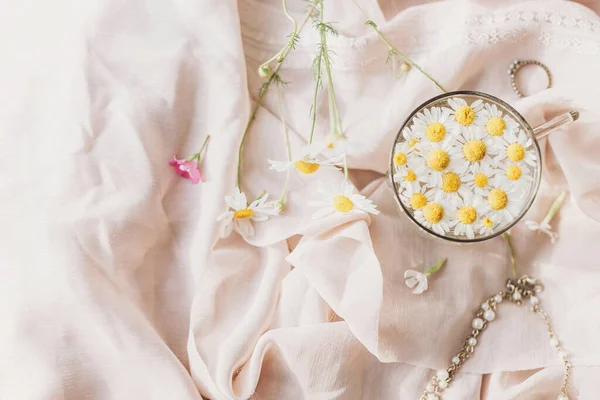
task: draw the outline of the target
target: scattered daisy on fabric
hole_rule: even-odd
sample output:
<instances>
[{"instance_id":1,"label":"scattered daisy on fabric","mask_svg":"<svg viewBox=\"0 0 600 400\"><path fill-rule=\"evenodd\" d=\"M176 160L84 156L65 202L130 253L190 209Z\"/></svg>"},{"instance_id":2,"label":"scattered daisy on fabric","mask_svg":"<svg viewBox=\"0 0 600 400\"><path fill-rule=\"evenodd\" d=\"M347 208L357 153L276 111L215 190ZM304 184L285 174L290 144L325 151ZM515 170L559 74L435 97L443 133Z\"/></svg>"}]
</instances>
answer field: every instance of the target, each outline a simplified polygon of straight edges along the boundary
<instances>
[{"instance_id":1,"label":"scattered daisy on fabric","mask_svg":"<svg viewBox=\"0 0 600 400\"><path fill-rule=\"evenodd\" d=\"M342 159L338 157L336 158L326 159L319 154L320 150L319 146L313 144L304 146L301 151L299 157L297 157L291 161L280 161L268 160L270 165L270 169L275 170L280 172L284 172L292 168L302 174L307 175L313 174L319 170L321 166L332 166L341 165Z\"/></svg>"},{"instance_id":2,"label":"scattered daisy on fabric","mask_svg":"<svg viewBox=\"0 0 600 400\"><path fill-rule=\"evenodd\" d=\"M428 278L438 272L443 266L447 260L446 257L435 264L424 272L419 271L411 269L405 271L404 275L405 283L408 288L413 289L412 294L421 294L428 289Z\"/></svg>"},{"instance_id":3,"label":"scattered daisy on fabric","mask_svg":"<svg viewBox=\"0 0 600 400\"><path fill-rule=\"evenodd\" d=\"M355 187L344 179L341 183L328 186L319 181L317 190L320 195L321 199L308 202L309 206L320 207L318 211L314 213L313 218L318 219L336 213L345 214L349 213L354 214L366 213L375 214L379 214L379 210L376 209L376 205L370 200L356 192Z\"/></svg>"},{"instance_id":4,"label":"scattered daisy on fabric","mask_svg":"<svg viewBox=\"0 0 600 400\"><path fill-rule=\"evenodd\" d=\"M222 222L220 234L221 238L227 238L235 229L243 238L251 238L254 234L254 228L251 222L259 222L266 221L270 216L279 215L280 208L274 206L273 202L267 202L268 196L268 192L261 196L250 204L248 204L246 195L236 187L236 193L232 196L226 196L225 200L229 207L228 211L219 216L217 220Z\"/></svg>"}]
</instances>

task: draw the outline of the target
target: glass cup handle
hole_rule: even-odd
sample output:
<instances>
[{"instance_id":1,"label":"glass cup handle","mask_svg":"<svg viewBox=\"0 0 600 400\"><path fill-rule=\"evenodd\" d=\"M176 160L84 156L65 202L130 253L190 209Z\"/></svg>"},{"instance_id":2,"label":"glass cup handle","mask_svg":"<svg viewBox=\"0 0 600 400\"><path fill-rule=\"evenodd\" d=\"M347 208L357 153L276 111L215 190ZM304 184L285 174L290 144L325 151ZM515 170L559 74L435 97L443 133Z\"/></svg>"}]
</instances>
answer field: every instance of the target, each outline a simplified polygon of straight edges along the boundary
<instances>
[{"instance_id":1,"label":"glass cup handle","mask_svg":"<svg viewBox=\"0 0 600 400\"><path fill-rule=\"evenodd\" d=\"M579 111L569 111L569 112L562 114L543 124L533 129L534 136L538 140L546 136L552 132L559 129L564 126L572 122L576 121L579 117Z\"/></svg>"}]
</instances>

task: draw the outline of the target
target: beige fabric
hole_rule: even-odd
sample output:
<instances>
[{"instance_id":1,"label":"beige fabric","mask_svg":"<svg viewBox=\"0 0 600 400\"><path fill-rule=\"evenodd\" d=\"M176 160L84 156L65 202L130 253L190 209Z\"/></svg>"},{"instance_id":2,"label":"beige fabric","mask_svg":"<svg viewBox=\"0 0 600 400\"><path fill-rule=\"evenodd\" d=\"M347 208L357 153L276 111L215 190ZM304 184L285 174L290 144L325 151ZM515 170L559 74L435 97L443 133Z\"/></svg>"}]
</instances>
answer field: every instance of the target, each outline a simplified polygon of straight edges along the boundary
<instances>
[{"instance_id":1,"label":"beige fabric","mask_svg":"<svg viewBox=\"0 0 600 400\"><path fill-rule=\"evenodd\" d=\"M343 176L336 170L320 171L318 176L292 179L289 204L283 215L256 226L256 236L248 244L237 235L218 242L216 217L225 210L224 196L233 193L238 144L251 107L250 99L262 84L256 73L259 63L280 49L290 29L277 1L157 0L87 2L26 0L0 3L0 103L2 244L0 248L0 399L178 399L333 399L417 399L433 371L447 366L468 331L473 312L486 297L502 288L509 270L506 248L501 239L460 248L423 236L397 209L384 178L392 139L408 113L438 91L415 70L396 82L385 62L386 51L351 2L327 2L326 19L335 22L342 35L330 42L335 55L334 78L345 130L360 150L350 155L351 178L383 211L378 217L333 217L313 222L307 202L313 197L316 181L338 182ZM570 189L570 196L554 224L561 236L556 246L519 224L513 231L523 271L542 279L548 290L540 297L575 365L571 399L594 400L600 388L596 375L600 362L599 322L600 152L599 115L600 19L594 11L567 1L444 1L405 8L402 2L361 0L367 12L397 46L406 52L449 89L475 89L499 96L514 105L534 125L572 108L581 111L580 121L542 141L544 168L542 189L527 218L540 220L559 190ZM446 399L554 399L562 378L561 363L548 344L543 323L524 308L505 306L448 392ZM263 190L279 195L285 175L268 170L266 158L283 159L284 150L273 92L267 96L246 145L244 170L245 190L255 195ZM313 81L310 66L317 38L310 25L283 68L286 114L295 148L306 141ZM167 163L174 153L182 157L196 152L206 134L213 134L204 166L208 182L195 186L175 175ZM538 59L553 72L554 88L541 91L545 77L536 69L522 70L523 90L537 94L519 101L510 89L505 70L514 58ZM432 264L444 255L450 261L422 296L414 296L403 282L404 270ZM325 93L318 107L318 136L328 131ZM300 18L304 2L289 1L290 9Z\"/></svg>"}]
</instances>

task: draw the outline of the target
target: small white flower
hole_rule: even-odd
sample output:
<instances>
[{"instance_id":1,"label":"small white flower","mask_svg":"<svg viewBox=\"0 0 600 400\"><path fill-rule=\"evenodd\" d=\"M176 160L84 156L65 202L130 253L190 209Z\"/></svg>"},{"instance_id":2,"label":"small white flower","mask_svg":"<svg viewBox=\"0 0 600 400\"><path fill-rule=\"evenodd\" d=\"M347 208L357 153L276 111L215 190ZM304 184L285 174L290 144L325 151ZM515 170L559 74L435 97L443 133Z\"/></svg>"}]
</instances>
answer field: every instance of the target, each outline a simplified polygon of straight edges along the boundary
<instances>
[{"instance_id":1,"label":"small white flower","mask_svg":"<svg viewBox=\"0 0 600 400\"><path fill-rule=\"evenodd\" d=\"M417 186L408 186L404 188L400 188L398 192L401 200L406 206L416 210L422 209L424 207L431 201L433 201L433 192L423 185L419 185Z\"/></svg>"},{"instance_id":2,"label":"small white flower","mask_svg":"<svg viewBox=\"0 0 600 400\"><path fill-rule=\"evenodd\" d=\"M395 170L400 172L406 170L410 164L414 164L413 159L417 157L413 150L406 141L396 143L394 149L393 162Z\"/></svg>"},{"instance_id":3,"label":"small white flower","mask_svg":"<svg viewBox=\"0 0 600 400\"><path fill-rule=\"evenodd\" d=\"M254 229L251 221L258 222L266 221L270 215L271 216L279 214L280 209L274 207L266 202L269 193L266 193L261 197L248 205L245 193L241 192L239 188L236 188L236 193L232 196L226 196L225 200L230 209L217 218L218 221L222 221L220 236L224 238L228 237L234 229L244 238L251 238L254 234Z\"/></svg>"},{"instance_id":4,"label":"small white flower","mask_svg":"<svg viewBox=\"0 0 600 400\"><path fill-rule=\"evenodd\" d=\"M465 175L465 181L467 186L476 194L485 197L488 195L492 182L493 184L492 178L495 172L491 165L475 163L471 165L471 166Z\"/></svg>"},{"instance_id":5,"label":"small white flower","mask_svg":"<svg viewBox=\"0 0 600 400\"><path fill-rule=\"evenodd\" d=\"M414 289L411 293L417 294L421 294L428 289L428 276L421 272L414 270L410 269L405 271L404 275L405 283L410 289Z\"/></svg>"},{"instance_id":6,"label":"small white flower","mask_svg":"<svg viewBox=\"0 0 600 400\"><path fill-rule=\"evenodd\" d=\"M407 127L402 130L402 135L404 139L408 144L409 148L416 151L416 145L421 142L422 138L419 134L412 129L408 127Z\"/></svg>"},{"instance_id":7,"label":"small white flower","mask_svg":"<svg viewBox=\"0 0 600 400\"><path fill-rule=\"evenodd\" d=\"M533 139L526 134L523 130L519 130L517 134L513 132L508 132L499 139L496 144L496 154L498 154L495 158L496 162L504 160L507 158L514 163L518 163L522 162L527 164L532 167L535 167L537 163L537 157L533 148Z\"/></svg>"},{"instance_id":8,"label":"small white flower","mask_svg":"<svg viewBox=\"0 0 600 400\"><path fill-rule=\"evenodd\" d=\"M320 218L336 213L350 213L355 214L364 213L379 214L375 204L370 200L356 192L355 194L355 187L345 180L339 184L335 184L331 187L324 185L323 182L319 182L317 191L321 194L322 199L317 201L310 201L309 205L322 208L313 215L314 220Z\"/></svg>"},{"instance_id":9,"label":"small white flower","mask_svg":"<svg viewBox=\"0 0 600 400\"><path fill-rule=\"evenodd\" d=\"M278 161L268 160L270 165L270 169L282 172L286 171L292 168L303 174L308 175L314 173L322 166L333 166L340 165L341 161L340 157L336 158L326 159L319 154L321 149L317 144L303 146L299 156L297 156L291 161Z\"/></svg>"},{"instance_id":10,"label":"small white flower","mask_svg":"<svg viewBox=\"0 0 600 400\"><path fill-rule=\"evenodd\" d=\"M422 165L417 165L414 169L409 165L405 166L405 168L401 168L394 174L393 178L396 183L398 183L401 188L406 188L411 187L414 192L424 183L428 182L429 178L429 169Z\"/></svg>"},{"instance_id":11,"label":"small white flower","mask_svg":"<svg viewBox=\"0 0 600 400\"><path fill-rule=\"evenodd\" d=\"M466 127L477 126L482 126L485 124L486 120L482 112L484 106L482 99L475 100L470 106L463 98L450 98L447 103L451 108L450 113L450 117L448 121L448 126L454 134L462 133Z\"/></svg>"},{"instance_id":12,"label":"small white flower","mask_svg":"<svg viewBox=\"0 0 600 400\"><path fill-rule=\"evenodd\" d=\"M345 154L350 155L362 154L367 152L365 143L358 142L356 139L351 139L342 134L331 134L326 135L321 145L324 149L326 153L337 157L341 157Z\"/></svg>"},{"instance_id":13,"label":"small white flower","mask_svg":"<svg viewBox=\"0 0 600 400\"><path fill-rule=\"evenodd\" d=\"M450 129L448 123L450 117L451 111L450 109L437 107L432 107L419 112L413 119L414 123L411 130L420 138L427 139L431 142L437 143L443 141L450 133Z\"/></svg>"},{"instance_id":14,"label":"small white flower","mask_svg":"<svg viewBox=\"0 0 600 400\"><path fill-rule=\"evenodd\" d=\"M455 208L458 206L460 199L470 193L469 189L466 184L466 176L452 171L445 171L442 175L442 185L431 188L431 192L435 202L444 202Z\"/></svg>"},{"instance_id":15,"label":"small white flower","mask_svg":"<svg viewBox=\"0 0 600 400\"><path fill-rule=\"evenodd\" d=\"M489 235L495 232L496 226L498 225L496 221L494 221L490 216L479 219L479 225L478 223L479 229L479 234L482 235Z\"/></svg>"},{"instance_id":16,"label":"small white flower","mask_svg":"<svg viewBox=\"0 0 600 400\"><path fill-rule=\"evenodd\" d=\"M528 229L532 231L536 231L541 232L549 236L551 243L554 244L558 237L558 233L551 231L552 228L550 224L543 221L540 223L530 220L524 222Z\"/></svg>"},{"instance_id":17,"label":"small white flower","mask_svg":"<svg viewBox=\"0 0 600 400\"><path fill-rule=\"evenodd\" d=\"M482 114L486 120L485 129L488 134L495 137L501 136L508 132L513 132L519 129L520 125L512 118L502 113L495 104L486 104Z\"/></svg>"},{"instance_id":18,"label":"small white flower","mask_svg":"<svg viewBox=\"0 0 600 400\"><path fill-rule=\"evenodd\" d=\"M487 206L481 197L470 193L465 193L463 197L459 201L454 218L451 225L454 226L453 233L458 236L466 235L468 239L474 239L475 233L481 226L481 219L483 215L487 210Z\"/></svg>"},{"instance_id":19,"label":"small white flower","mask_svg":"<svg viewBox=\"0 0 600 400\"><path fill-rule=\"evenodd\" d=\"M443 182L442 178L444 173L451 171L461 175L467 170L468 164L461 160L460 152L460 148L453 145L453 140L450 138L438 143L433 143L429 142L421 143L416 146L419 151L416 155L418 156L418 161L427 166L430 171L428 183L429 187L441 187Z\"/></svg>"},{"instance_id":20,"label":"small white flower","mask_svg":"<svg viewBox=\"0 0 600 400\"><path fill-rule=\"evenodd\" d=\"M443 237L450 229L450 224L455 211L449 204L441 202L442 203L434 202L429 202L426 206L419 210L416 210L414 214L415 219L423 226L432 230Z\"/></svg>"},{"instance_id":21,"label":"small white flower","mask_svg":"<svg viewBox=\"0 0 600 400\"><path fill-rule=\"evenodd\" d=\"M494 180L496 186L505 185L511 185L520 191L528 192L527 191L535 180L531 175L531 170L526 164L520 163L522 164L513 164L509 165L505 168L495 170L495 176Z\"/></svg>"},{"instance_id":22,"label":"small white flower","mask_svg":"<svg viewBox=\"0 0 600 400\"><path fill-rule=\"evenodd\" d=\"M510 222L517 218L523 210L523 201L522 197L524 193L519 191L514 187L508 184L502 184L490 190L487 197L487 201L489 208L488 216L495 221L499 223L505 223Z\"/></svg>"}]
</instances>

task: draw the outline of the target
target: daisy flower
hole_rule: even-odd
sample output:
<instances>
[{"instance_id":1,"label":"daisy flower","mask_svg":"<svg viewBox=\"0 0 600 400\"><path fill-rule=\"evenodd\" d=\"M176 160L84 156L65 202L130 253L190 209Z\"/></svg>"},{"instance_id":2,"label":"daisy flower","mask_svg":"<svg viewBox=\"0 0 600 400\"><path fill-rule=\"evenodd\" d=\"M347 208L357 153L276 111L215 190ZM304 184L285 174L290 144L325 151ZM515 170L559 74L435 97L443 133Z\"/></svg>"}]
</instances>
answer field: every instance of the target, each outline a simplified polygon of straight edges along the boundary
<instances>
[{"instance_id":1,"label":"daisy flower","mask_svg":"<svg viewBox=\"0 0 600 400\"><path fill-rule=\"evenodd\" d=\"M419 271L411 269L405 271L404 275L405 283L408 288L413 289L412 294L421 294L428 289L428 278L438 272L443 266L448 259L444 258L424 272Z\"/></svg>"},{"instance_id":2,"label":"daisy flower","mask_svg":"<svg viewBox=\"0 0 600 400\"><path fill-rule=\"evenodd\" d=\"M319 181L317 190L321 195L322 199L317 201L310 201L309 205L322 208L312 215L315 220L335 213L343 213L341 214L351 213L355 214L364 213L379 214L375 204L370 200L363 196L355 192L355 187L345 180L339 184L335 184L331 187L328 187Z\"/></svg>"},{"instance_id":3,"label":"daisy flower","mask_svg":"<svg viewBox=\"0 0 600 400\"><path fill-rule=\"evenodd\" d=\"M410 149L416 151L416 145L421 142L422 138L420 135L415 132L415 130L408 127L405 127L402 132L402 136L406 142L407 142Z\"/></svg>"},{"instance_id":4,"label":"daisy flower","mask_svg":"<svg viewBox=\"0 0 600 400\"><path fill-rule=\"evenodd\" d=\"M494 158L498 162L507 159L515 163L523 162L534 168L537 163L537 157L533 148L533 139L526 134L523 130L519 130L518 133L511 132L507 132L496 145L496 152L498 155Z\"/></svg>"},{"instance_id":5,"label":"daisy flower","mask_svg":"<svg viewBox=\"0 0 600 400\"><path fill-rule=\"evenodd\" d=\"M487 198L487 202L489 206L489 211L488 216L499 223L511 222L519 215L523 208L522 192L520 193L511 184L502 184L491 189L488 194Z\"/></svg>"},{"instance_id":6,"label":"daisy flower","mask_svg":"<svg viewBox=\"0 0 600 400\"><path fill-rule=\"evenodd\" d=\"M450 171L445 171L442 175L442 182L440 186L436 186L431 189L434 199L434 201L439 202L441 201L449 203L453 207L457 207L461 197L463 197L469 193L469 189L466 185L466 176Z\"/></svg>"},{"instance_id":7,"label":"daisy flower","mask_svg":"<svg viewBox=\"0 0 600 400\"><path fill-rule=\"evenodd\" d=\"M482 235L489 235L493 233L494 233L496 226L498 225L496 221L495 222L491 217L487 216L482 218L479 221L479 234Z\"/></svg>"},{"instance_id":8,"label":"daisy flower","mask_svg":"<svg viewBox=\"0 0 600 400\"><path fill-rule=\"evenodd\" d=\"M417 221L423 226L432 230L443 237L450 229L450 227L452 216L455 212L449 204L441 202L429 202L426 206L419 210L415 211L414 216Z\"/></svg>"},{"instance_id":9,"label":"daisy flower","mask_svg":"<svg viewBox=\"0 0 600 400\"><path fill-rule=\"evenodd\" d=\"M398 183L401 188L406 189L410 187L414 192L415 191L422 186L420 185L428 182L429 176L429 172L428 168L423 165L417 165L417 166L413 168L410 165L397 171L394 175L394 182Z\"/></svg>"},{"instance_id":10,"label":"daisy flower","mask_svg":"<svg viewBox=\"0 0 600 400\"><path fill-rule=\"evenodd\" d=\"M426 164L430 171L428 185L432 187L440 187L442 183L442 177L444 172L453 171L460 175L466 171L468 164L461 160L460 152L460 148L453 145L453 140L447 139L438 143L425 142L415 145L419 151L417 154L422 163Z\"/></svg>"},{"instance_id":11,"label":"daisy flower","mask_svg":"<svg viewBox=\"0 0 600 400\"><path fill-rule=\"evenodd\" d=\"M493 138L485 133L485 131L480 127L468 127L463 130L462 134L457 137L457 146L460 146L465 162L472 164L486 165L490 166L495 163L490 154L497 154L498 150L494 143Z\"/></svg>"},{"instance_id":12,"label":"daisy flower","mask_svg":"<svg viewBox=\"0 0 600 400\"><path fill-rule=\"evenodd\" d=\"M411 208L415 210L419 210L425 207L429 202L433 200L433 195L432 191L427 190L427 186L417 186L419 187L408 186L403 190L399 191L399 195L401 200L406 206Z\"/></svg>"},{"instance_id":13,"label":"daisy flower","mask_svg":"<svg viewBox=\"0 0 600 400\"><path fill-rule=\"evenodd\" d=\"M269 216L277 215L280 209L267 202L268 192L248 205L247 199L245 193L241 192L239 188L236 188L236 193L232 196L226 196L225 200L230 209L217 218L218 221L222 221L220 236L224 238L228 237L234 229L244 238L251 238L254 234L254 229L251 221L258 222L266 221Z\"/></svg>"},{"instance_id":14,"label":"daisy flower","mask_svg":"<svg viewBox=\"0 0 600 400\"><path fill-rule=\"evenodd\" d=\"M396 144L394 149L394 153L393 160L394 168L398 171L402 171L406 169L408 164L411 159L415 157L415 156L410 147L408 142L403 141Z\"/></svg>"},{"instance_id":15,"label":"daisy flower","mask_svg":"<svg viewBox=\"0 0 600 400\"><path fill-rule=\"evenodd\" d=\"M530 168L525 164L517 165L519 164L512 164L502 169L496 169L495 174L495 183L497 186L505 184L509 184L515 187L515 189L526 192L528 188L533 184L534 179L531 175Z\"/></svg>"},{"instance_id":16,"label":"daisy flower","mask_svg":"<svg viewBox=\"0 0 600 400\"><path fill-rule=\"evenodd\" d=\"M488 208L482 197L469 193L465 193L458 203L456 210L455 218L452 223L453 229L453 233L458 236L466 235L468 239L474 239L476 230L480 227L480 220Z\"/></svg>"},{"instance_id":17,"label":"daisy flower","mask_svg":"<svg viewBox=\"0 0 600 400\"><path fill-rule=\"evenodd\" d=\"M446 108L443 109L439 107L431 107L433 108L423 110L414 117L414 124L412 129L415 134L422 138L426 138L430 141L436 143L440 142L445 139L447 134L449 131L448 123L451 112L451 110Z\"/></svg>"},{"instance_id":18,"label":"daisy flower","mask_svg":"<svg viewBox=\"0 0 600 400\"><path fill-rule=\"evenodd\" d=\"M475 101L470 105L463 99L459 98L451 98L448 100L448 104L452 110L449 110L450 116L448 123L448 127L455 133L459 133L463 131L465 127L469 127L473 125L478 126L482 126L485 124L486 120L482 113L483 107L484 109L483 101L479 99Z\"/></svg>"},{"instance_id":19,"label":"daisy flower","mask_svg":"<svg viewBox=\"0 0 600 400\"><path fill-rule=\"evenodd\" d=\"M482 113L486 121L485 124L485 129L488 134L495 137L501 136L508 132L513 132L519 129L519 124L512 118L502 113L495 104L489 104L485 103L485 108Z\"/></svg>"},{"instance_id":20,"label":"daisy flower","mask_svg":"<svg viewBox=\"0 0 600 400\"><path fill-rule=\"evenodd\" d=\"M341 161L339 157L327 159L319 155L320 149L318 145L305 145L301 150L300 155L291 161L278 161L268 160L271 169L281 172L287 171L292 168L297 170L300 173L307 175L315 173L322 166L331 166L340 165Z\"/></svg>"},{"instance_id":21,"label":"daisy flower","mask_svg":"<svg viewBox=\"0 0 600 400\"><path fill-rule=\"evenodd\" d=\"M466 186L476 194L487 198L492 182L492 178L495 172L491 165L476 163L471 165L471 166L464 176Z\"/></svg>"}]
</instances>

